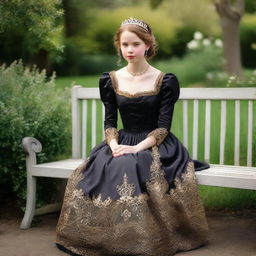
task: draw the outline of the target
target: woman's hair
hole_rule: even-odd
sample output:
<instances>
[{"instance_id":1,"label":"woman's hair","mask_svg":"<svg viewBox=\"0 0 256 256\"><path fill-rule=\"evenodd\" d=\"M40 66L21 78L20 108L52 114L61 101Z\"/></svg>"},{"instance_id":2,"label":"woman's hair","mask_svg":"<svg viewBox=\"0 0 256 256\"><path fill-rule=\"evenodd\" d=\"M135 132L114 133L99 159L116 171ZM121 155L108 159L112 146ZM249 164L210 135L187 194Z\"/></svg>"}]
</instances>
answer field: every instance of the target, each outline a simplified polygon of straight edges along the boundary
<instances>
[{"instance_id":1,"label":"woman's hair","mask_svg":"<svg viewBox=\"0 0 256 256\"><path fill-rule=\"evenodd\" d=\"M156 54L157 50L158 47L154 36L152 32L152 30L148 23L145 22L141 20L136 20L145 24L143 25L146 25L147 29L147 30L142 27L135 24L131 24L121 25L119 29L117 31L114 38L114 44L116 48L117 52L118 55L121 56L120 43L120 39L122 32L127 31L135 33L149 48L147 52L146 58L149 59L153 58Z\"/></svg>"}]
</instances>

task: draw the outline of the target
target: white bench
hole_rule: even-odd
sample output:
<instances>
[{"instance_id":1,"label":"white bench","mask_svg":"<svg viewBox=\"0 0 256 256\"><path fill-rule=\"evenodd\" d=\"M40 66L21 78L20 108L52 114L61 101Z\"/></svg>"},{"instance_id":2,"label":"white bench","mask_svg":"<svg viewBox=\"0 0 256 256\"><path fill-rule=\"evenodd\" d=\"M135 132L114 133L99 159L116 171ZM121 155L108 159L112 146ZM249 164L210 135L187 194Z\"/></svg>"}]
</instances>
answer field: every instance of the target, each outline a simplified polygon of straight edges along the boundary
<instances>
[{"instance_id":1,"label":"white bench","mask_svg":"<svg viewBox=\"0 0 256 256\"><path fill-rule=\"evenodd\" d=\"M192 132L192 159L198 159L198 140L203 138L204 144L204 161L209 163L210 168L196 173L197 180L198 184L216 186L256 190L256 166L252 167L252 162L255 161L256 148L253 148L253 139L256 134L253 116L256 101L256 88L181 88L180 98L176 104L180 104L180 109L183 114L182 125L183 138L182 142L188 149L189 133L189 128L188 124L189 116L189 111L193 111ZM101 139L104 138L103 122L104 116L104 105L96 101L100 101L100 97L98 88L84 88L80 86L74 86L72 89L72 159L68 159L59 161L40 164L36 164L36 153L40 152L42 148L41 144L37 139L30 137L23 138L23 146L26 153L27 179L27 199L25 215L20 226L21 230L29 228L35 212L36 190L36 181L37 177L68 178L74 169L82 163L90 150L86 148L88 134L87 133L88 125L91 125L91 148L96 145L97 129L102 131ZM209 162L211 146L210 140L211 130L211 108L214 100L218 100L220 105L220 117L218 121L220 131L218 153L219 151L219 164L211 164ZM232 146L234 151L234 165L224 165L226 129L227 124L226 120L230 113L227 114L227 105L230 100L234 101L234 142ZM240 166L240 119L245 117L240 115L240 103L246 101L246 117L247 128L245 132L247 137L245 141L247 145L241 145L247 151L246 156L246 166ZM205 118L204 122L205 126L204 133L198 137L199 131L199 101L205 101ZM100 106L101 117L97 116L97 110ZM97 120L101 119L101 127L97 127ZM92 115L88 123L88 114Z\"/></svg>"}]
</instances>

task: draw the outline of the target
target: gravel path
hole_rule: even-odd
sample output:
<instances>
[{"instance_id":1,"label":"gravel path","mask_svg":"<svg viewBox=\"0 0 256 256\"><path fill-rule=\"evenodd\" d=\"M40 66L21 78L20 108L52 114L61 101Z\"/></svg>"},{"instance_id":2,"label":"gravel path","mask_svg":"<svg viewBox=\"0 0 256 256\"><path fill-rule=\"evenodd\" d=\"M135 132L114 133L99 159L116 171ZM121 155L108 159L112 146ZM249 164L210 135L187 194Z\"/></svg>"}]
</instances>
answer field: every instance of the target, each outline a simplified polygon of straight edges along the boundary
<instances>
[{"instance_id":1,"label":"gravel path","mask_svg":"<svg viewBox=\"0 0 256 256\"><path fill-rule=\"evenodd\" d=\"M198 249L187 252L182 252L175 255L180 256L256 256L256 210L250 210L239 214L235 214L230 212L207 212L207 217L210 229L210 242L206 245ZM33 227L27 230L20 230L19 226L22 217L21 214L9 216L2 215L0 218L0 256L64 256L68 254L63 253L56 248L54 243L55 239L55 229L58 218L58 213L55 213L37 217L38 222L36 227Z\"/></svg>"}]
</instances>

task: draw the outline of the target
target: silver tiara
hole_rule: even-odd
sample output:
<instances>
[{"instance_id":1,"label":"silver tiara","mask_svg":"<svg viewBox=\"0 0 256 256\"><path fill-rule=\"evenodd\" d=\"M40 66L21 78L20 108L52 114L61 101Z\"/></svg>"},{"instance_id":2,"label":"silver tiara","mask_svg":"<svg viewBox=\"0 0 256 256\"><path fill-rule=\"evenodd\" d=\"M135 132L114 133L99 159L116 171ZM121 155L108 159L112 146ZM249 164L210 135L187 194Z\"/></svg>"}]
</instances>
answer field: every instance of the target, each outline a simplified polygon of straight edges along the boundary
<instances>
[{"instance_id":1,"label":"silver tiara","mask_svg":"<svg viewBox=\"0 0 256 256\"><path fill-rule=\"evenodd\" d=\"M134 18L130 17L129 19L125 20L121 23L121 26L128 25L137 25L141 27L147 31L148 33L149 31L146 24L142 21L140 20L138 20Z\"/></svg>"}]
</instances>

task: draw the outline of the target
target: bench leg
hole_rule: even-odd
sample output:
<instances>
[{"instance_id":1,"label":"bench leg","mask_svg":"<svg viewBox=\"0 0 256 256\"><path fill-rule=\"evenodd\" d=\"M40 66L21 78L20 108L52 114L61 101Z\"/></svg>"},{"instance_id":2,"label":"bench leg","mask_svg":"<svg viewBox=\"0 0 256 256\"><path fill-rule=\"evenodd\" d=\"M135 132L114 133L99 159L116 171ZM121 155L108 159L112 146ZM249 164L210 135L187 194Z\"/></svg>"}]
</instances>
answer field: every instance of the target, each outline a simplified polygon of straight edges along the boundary
<instances>
[{"instance_id":1,"label":"bench leg","mask_svg":"<svg viewBox=\"0 0 256 256\"><path fill-rule=\"evenodd\" d=\"M20 228L21 229L27 229L30 227L35 211L36 193L36 178L30 175L28 175L27 178L27 190L26 207L25 214L21 223Z\"/></svg>"},{"instance_id":2,"label":"bench leg","mask_svg":"<svg viewBox=\"0 0 256 256\"><path fill-rule=\"evenodd\" d=\"M36 139L32 137L24 137L22 140L23 149L26 154L26 158L27 178L27 190L26 207L25 214L23 218L22 222L20 226L20 229L28 229L30 226L35 212L36 192L36 179L35 177L31 175L33 166L36 165L36 153L41 152L42 146L40 142Z\"/></svg>"}]
</instances>

